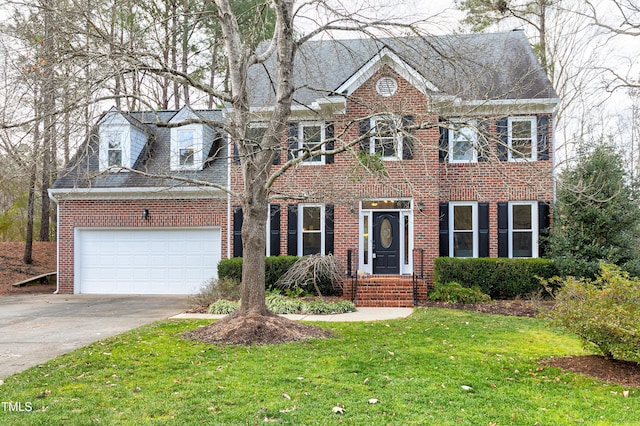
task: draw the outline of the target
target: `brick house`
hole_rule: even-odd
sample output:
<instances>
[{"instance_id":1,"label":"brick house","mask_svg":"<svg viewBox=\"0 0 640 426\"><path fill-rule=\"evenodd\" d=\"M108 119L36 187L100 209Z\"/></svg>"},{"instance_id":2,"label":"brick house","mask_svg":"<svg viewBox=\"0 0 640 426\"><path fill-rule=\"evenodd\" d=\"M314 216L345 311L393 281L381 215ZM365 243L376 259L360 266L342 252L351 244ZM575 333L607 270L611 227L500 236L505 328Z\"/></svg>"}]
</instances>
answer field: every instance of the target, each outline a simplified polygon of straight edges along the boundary
<instances>
[{"instance_id":1,"label":"brick house","mask_svg":"<svg viewBox=\"0 0 640 426\"><path fill-rule=\"evenodd\" d=\"M353 279L347 281L345 292L364 306L407 306L425 297L436 257L539 257L539 234L549 227L549 206L553 199L553 113L559 100L522 31L503 33L436 37L311 41L299 53L295 70L296 93L291 119L271 172L295 161L274 184L268 222L267 255L331 253L344 262ZM243 255L240 234L243 213L222 188L240 189L241 173L233 143L214 125L192 123L225 121L225 110L197 111L186 108L176 112L107 112L97 124L95 135L79 153L66 174L56 181L51 193L58 203L59 261L59 291L64 293L193 292L207 275L214 276L216 259ZM273 98L270 74L276 70L269 61L251 72L252 137L258 137L268 121ZM112 172L115 164L144 172ZM191 177L201 184L182 181ZM318 155L307 154L320 148Z\"/></svg>"}]
</instances>

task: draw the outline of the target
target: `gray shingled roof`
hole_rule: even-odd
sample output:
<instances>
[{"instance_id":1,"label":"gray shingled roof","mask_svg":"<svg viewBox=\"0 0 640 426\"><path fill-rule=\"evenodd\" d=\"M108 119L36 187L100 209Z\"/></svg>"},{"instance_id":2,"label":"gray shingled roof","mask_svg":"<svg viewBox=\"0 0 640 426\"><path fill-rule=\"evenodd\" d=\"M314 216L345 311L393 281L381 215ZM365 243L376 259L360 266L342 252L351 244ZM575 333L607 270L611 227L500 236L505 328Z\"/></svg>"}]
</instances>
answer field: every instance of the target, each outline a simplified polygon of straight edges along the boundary
<instances>
[{"instance_id":1,"label":"gray shingled roof","mask_svg":"<svg viewBox=\"0 0 640 426\"><path fill-rule=\"evenodd\" d=\"M412 67L439 90L440 95L453 96L462 100L492 100L549 99L558 98L522 30L503 33L390 38L376 39L323 40L307 42L297 54L294 79L297 88L294 98L297 103L308 105L320 98L331 94L385 47L389 49ZM273 87L268 83L274 80L276 59L272 58L263 65L256 65L251 68L251 106L256 107L272 107L274 95Z\"/></svg>"},{"instance_id":2,"label":"gray shingled roof","mask_svg":"<svg viewBox=\"0 0 640 426\"><path fill-rule=\"evenodd\" d=\"M170 170L170 128L158 126L158 122L167 123L178 111L160 111L158 112L140 112L122 113L128 121L148 133L148 142L132 168L156 175L165 175L185 177L223 185L227 184L227 164L226 145L222 144L223 151L217 155L216 159L206 164L202 170L174 172ZM153 178L130 172L110 173L99 173L98 150L98 136L96 127L89 139L78 151L67 168L55 182L52 188L57 189L90 188L131 188L189 186L193 185L169 179ZM222 122L224 116L220 110L198 111L199 116L216 124ZM212 151L217 148L221 148L221 144L214 144Z\"/></svg>"}]
</instances>

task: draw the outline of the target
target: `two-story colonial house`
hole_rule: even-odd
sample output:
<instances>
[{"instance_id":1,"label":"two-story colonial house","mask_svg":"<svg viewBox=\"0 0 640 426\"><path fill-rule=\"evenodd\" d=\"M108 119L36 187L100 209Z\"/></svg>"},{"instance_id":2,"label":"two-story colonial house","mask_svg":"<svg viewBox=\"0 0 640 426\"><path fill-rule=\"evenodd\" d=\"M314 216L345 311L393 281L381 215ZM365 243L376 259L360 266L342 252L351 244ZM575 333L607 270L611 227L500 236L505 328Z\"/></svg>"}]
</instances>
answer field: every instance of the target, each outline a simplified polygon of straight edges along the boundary
<instances>
[{"instance_id":1,"label":"two-story colonial house","mask_svg":"<svg viewBox=\"0 0 640 426\"><path fill-rule=\"evenodd\" d=\"M345 291L361 305L407 306L425 297L436 257L537 257L542 255L538 237L549 225L549 206L553 199L553 113L559 100L523 32L450 36L310 41L298 54L294 73L296 90L292 115L271 171L277 171L290 160L299 160L274 182L268 222L267 255L333 254L355 279L347 281ZM213 124L226 122L226 110L200 111L184 108L180 111L124 112L113 109L102 115L94 134L50 192L58 204L59 261L58 290L62 293L192 293L210 276L214 276L218 259L242 255L241 235L242 213L238 202L226 194L223 189L240 190L242 177L236 144ZM276 71L273 61L251 68L250 88L252 113L251 135L258 138L269 119L274 96L270 75Z\"/></svg>"}]
</instances>

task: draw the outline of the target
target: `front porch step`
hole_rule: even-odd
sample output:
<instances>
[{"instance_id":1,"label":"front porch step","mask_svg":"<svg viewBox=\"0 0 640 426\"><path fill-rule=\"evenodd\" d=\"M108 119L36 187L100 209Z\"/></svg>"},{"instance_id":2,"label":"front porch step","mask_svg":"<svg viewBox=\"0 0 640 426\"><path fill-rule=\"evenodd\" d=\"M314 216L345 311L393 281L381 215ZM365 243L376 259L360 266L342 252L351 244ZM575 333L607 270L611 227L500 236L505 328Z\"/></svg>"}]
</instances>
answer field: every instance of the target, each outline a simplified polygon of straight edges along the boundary
<instances>
[{"instance_id":1,"label":"front porch step","mask_svg":"<svg viewBox=\"0 0 640 426\"><path fill-rule=\"evenodd\" d=\"M356 307L414 307L413 286L413 281L412 277L400 276L367 276L358 278L356 291L355 298Z\"/></svg>"}]
</instances>

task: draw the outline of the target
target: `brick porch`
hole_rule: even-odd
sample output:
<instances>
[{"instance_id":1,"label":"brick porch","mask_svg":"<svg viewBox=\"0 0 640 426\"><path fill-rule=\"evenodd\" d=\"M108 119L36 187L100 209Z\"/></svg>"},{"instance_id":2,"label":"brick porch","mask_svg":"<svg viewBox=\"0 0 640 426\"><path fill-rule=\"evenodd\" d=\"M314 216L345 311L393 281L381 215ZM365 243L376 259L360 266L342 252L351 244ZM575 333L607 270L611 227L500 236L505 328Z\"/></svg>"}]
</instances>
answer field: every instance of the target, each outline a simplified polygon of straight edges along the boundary
<instances>
[{"instance_id":1,"label":"brick porch","mask_svg":"<svg viewBox=\"0 0 640 426\"><path fill-rule=\"evenodd\" d=\"M351 296L351 300L353 300L358 307L414 307L414 299L413 276L385 275L371 275L373 276L360 277L346 283L345 295ZM418 288L419 296L424 292L424 279L423 282Z\"/></svg>"}]
</instances>

